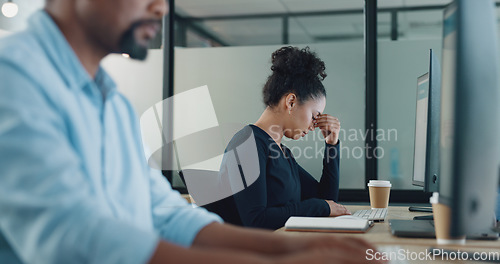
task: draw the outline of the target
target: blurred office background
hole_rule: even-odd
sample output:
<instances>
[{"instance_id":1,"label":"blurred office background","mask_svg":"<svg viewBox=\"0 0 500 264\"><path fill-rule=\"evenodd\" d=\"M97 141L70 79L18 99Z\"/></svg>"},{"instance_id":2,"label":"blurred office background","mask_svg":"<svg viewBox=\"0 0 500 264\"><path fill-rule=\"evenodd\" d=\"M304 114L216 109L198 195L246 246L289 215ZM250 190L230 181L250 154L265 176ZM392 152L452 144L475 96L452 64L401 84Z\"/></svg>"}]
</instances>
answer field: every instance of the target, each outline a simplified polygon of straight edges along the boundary
<instances>
[{"instance_id":1,"label":"blurred office background","mask_svg":"<svg viewBox=\"0 0 500 264\"><path fill-rule=\"evenodd\" d=\"M344 134L341 138L343 148L341 166L341 190L365 193L367 175L365 165L366 97L365 76L365 0L176 0L174 19L174 62L173 95L203 85L208 86L219 123L235 123L248 124L256 121L264 109L261 97L261 89L271 71L270 56L273 51L284 45L309 46L325 61L328 75L324 82L328 94L325 112L338 117L341 121ZM406 191L407 195L419 194L420 187L412 186L413 160L417 77L428 71L429 49L433 49L437 56L441 56L443 8L451 0L377 0L377 96L376 100L377 116L377 143L379 147L376 171L372 173L380 179L391 180L394 190ZM156 103L164 99L164 36L160 35L151 45L150 55L145 62L136 62L119 55L108 56L104 61L105 66L118 83L119 89L130 98L139 116ZM316 155L317 148L324 147L318 136L312 134L300 141L285 141L286 145L297 150L296 157L298 162L315 177L320 178L322 167L322 155ZM19 8L18 14L10 19L0 14L0 36L23 29L30 14L43 7L44 0L12 0ZM174 185L183 185L178 178L173 177ZM309 145L313 150L303 153ZM1 5L8 0L0 0Z\"/></svg>"}]
</instances>

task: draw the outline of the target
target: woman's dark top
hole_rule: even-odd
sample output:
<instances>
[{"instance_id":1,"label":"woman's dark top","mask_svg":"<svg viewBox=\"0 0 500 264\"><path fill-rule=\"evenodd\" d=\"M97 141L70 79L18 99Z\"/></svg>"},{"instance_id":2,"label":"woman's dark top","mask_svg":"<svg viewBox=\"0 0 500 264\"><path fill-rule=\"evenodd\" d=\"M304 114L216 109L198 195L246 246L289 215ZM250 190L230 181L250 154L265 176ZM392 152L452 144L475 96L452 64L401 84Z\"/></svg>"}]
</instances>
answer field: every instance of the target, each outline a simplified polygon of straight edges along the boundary
<instances>
[{"instance_id":1,"label":"woman's dark top","mask_svg":"<svg viewBox=\"0 0 500 264\"><path fill-rule=\"evenodd\" d=\"M254 125L249 125L240 130L231 140L226 150L235 148L242 140L241 138L247 136L250 127L255 139L257 150L260 174L256 180L243 190L233 195L234 202L229 205L221 206L223 218L238 218L242 220L239 224L245 226L275 229L282 227L290 216L329 216L330 212L329 206L325 200L337 201L339 185L339 144L335 145L326 144L323 162L323 170L321 179L319 183L295 161L290 149L281 144L283 152L276 143L265 131ZM223 164L231 161L224 159L222 167L233 164Z\"/></svg>"}]
</instances>

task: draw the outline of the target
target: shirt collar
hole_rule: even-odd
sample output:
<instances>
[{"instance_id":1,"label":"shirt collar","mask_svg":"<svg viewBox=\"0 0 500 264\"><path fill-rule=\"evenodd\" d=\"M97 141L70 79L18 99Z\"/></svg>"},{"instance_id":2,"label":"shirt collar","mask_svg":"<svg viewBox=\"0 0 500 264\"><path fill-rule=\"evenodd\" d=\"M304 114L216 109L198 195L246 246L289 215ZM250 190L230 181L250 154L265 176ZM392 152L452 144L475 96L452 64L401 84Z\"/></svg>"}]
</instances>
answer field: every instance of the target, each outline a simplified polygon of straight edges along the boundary
<instances>
[{"instance_id":1,"label":"shirt collar","mask_svg":"<svg viewBox=\"0 0 500 264\"><path fill-rule=\"evenodd\" d=\"M97 86L101 91L104 97L104 98L108 98L114 94L116 92L117 88L116 84L103 68L100 65L95 78L95 82Z\"/></svg>"},{"instance_id":2,"label":"shirt collar","mask_svg":"<svg viewBox=\"0 0 500 264\"><path fill-rule=\"evenodd\" d=\"M40 10L30 18L28 30L32 31L38 38L48 57L54 65L68 87L82 89L93 82L103 95L111 95L116 89L116 85L111 78L100 65L94 81L85 69L62 33L53 20L46 11Z\"/></svg>"}]
</instances>

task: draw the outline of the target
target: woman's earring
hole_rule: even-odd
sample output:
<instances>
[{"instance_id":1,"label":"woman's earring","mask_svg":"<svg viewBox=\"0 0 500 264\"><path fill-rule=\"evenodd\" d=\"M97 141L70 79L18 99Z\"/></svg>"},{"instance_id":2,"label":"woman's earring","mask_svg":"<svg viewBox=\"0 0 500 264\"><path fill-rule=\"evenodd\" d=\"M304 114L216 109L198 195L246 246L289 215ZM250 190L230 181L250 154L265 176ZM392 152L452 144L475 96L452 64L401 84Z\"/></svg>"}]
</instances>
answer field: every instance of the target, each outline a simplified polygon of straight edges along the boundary
<instances>
[{"instance_id":1,"label":"woman's earring","mask_svg":"<svg viewBox=\"0 0 500 264\"><path fill-rule=\"evenodd\" d=\"M289 115L291 115L291 110L289 108Z\"/></svg>"}]
</instances>

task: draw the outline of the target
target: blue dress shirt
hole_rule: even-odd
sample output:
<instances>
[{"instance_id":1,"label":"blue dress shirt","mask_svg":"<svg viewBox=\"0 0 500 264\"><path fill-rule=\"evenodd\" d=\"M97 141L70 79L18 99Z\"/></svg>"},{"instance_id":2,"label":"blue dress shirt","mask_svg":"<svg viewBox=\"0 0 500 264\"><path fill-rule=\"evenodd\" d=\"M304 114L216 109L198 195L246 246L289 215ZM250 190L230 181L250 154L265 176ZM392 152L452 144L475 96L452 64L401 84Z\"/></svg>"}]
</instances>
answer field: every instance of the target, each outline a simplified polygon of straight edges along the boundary
<instances>
[{"instance_id":1,"label":"blue dress shirt","mask_svg":"<svg viewBox=\"0 0 500 264\"><path fill-rule=\"evenodd\" d=\"M202 209L193 209L169 184L160 173L149 168L144 155L137 118L130 104L124 96L117 91L114 83L103 69L99 69L95 79L91 78L54 22L46 12L40 11L31 18L28 30L0 39L0 263L144 263L149 260L160 238L182 246L190 246L200 229L214 221L222 221L219 217Z\"/></svg>"}]
</instances>

